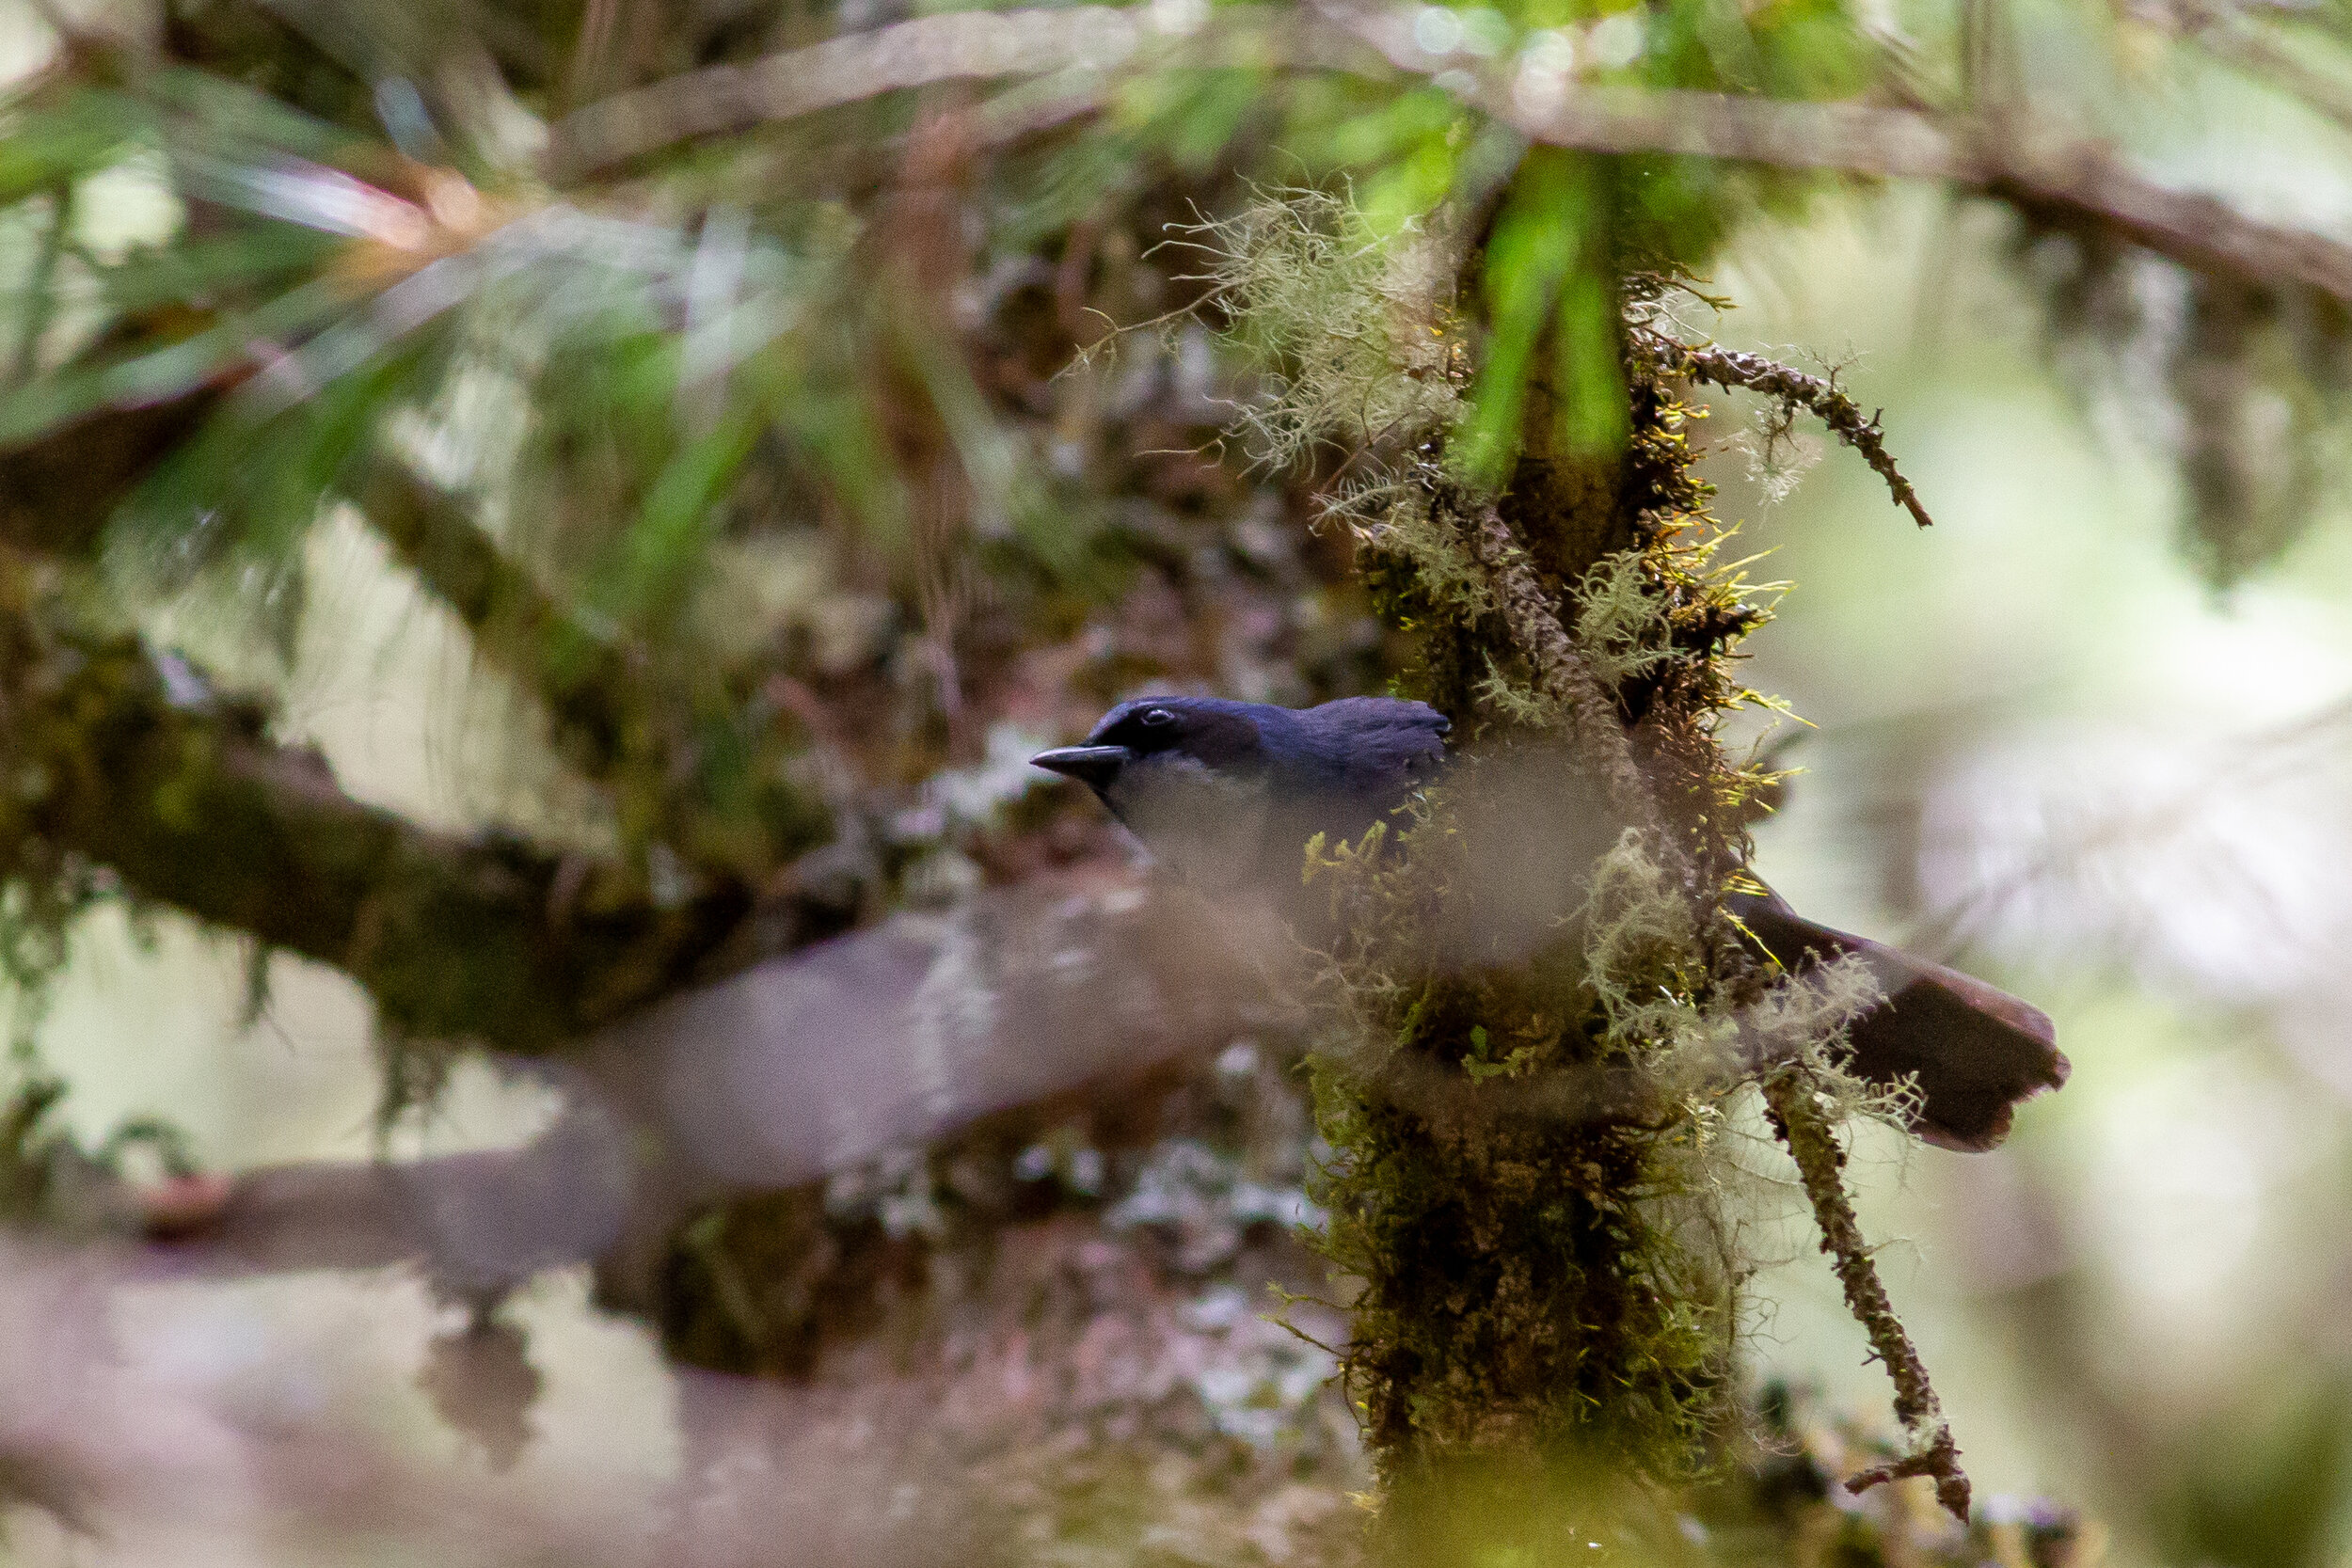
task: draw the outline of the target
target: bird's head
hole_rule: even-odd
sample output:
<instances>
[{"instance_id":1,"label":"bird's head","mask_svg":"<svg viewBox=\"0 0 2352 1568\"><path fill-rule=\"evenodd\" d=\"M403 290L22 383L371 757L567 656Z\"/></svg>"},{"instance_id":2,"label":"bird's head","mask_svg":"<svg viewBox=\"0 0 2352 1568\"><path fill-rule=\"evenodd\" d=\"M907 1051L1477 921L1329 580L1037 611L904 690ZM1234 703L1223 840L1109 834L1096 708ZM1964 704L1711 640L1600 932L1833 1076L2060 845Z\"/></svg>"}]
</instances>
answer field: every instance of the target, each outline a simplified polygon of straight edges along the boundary
<instances>
[{"instance_id":1,"label":"bird's head","mask_svg":"<svg viewBox=\"0 0 2352 1568\"><path fill-rule=\"evenodd\" d=\"M1122 703L1104 715L1082 744L1045 752L1032 758L1032 765L1082 782L1122 819L1137 798L1157 788L1220 778L1237 783L1260 770L1264 752L1260 727L1248 705L1208 698L1148 697Z\"/></svg>"},{"instance_id":2,"label":"bird's head","mask_svg":"<svg viewBox=\"0 0 2352 1568\"><path fill-rule=\"evenodd\" d=\"M1281 724L1283 710L1210 698L1148 697L1121 704L1104 716L1083 744L1040 753L1031 763L1085 784L1157 858L1201 886L1230 886L1257 873L1272 799L1268 777L1269 752L1279 751L1279 736L1266 733Z\"/></svg>"},{"instance_id":3,"label":"bird's head","mask_svg":"<svg viewBox=\"0 0 2352 1568\"><path fill-rule=\"evenodd\" d=\"M1084 743L1034 756L1033 765L1084 782L1152 852L1201 883L1225 886L1252 876L1295 882L1299 848L1314 832L1350 839L1396 806L1442 762L1447 720L1424 704L1387 698L1348 698L1304 709L1202 697L1145 697L1121 704L1104 716Z\"/></svg>"}]
</instances>

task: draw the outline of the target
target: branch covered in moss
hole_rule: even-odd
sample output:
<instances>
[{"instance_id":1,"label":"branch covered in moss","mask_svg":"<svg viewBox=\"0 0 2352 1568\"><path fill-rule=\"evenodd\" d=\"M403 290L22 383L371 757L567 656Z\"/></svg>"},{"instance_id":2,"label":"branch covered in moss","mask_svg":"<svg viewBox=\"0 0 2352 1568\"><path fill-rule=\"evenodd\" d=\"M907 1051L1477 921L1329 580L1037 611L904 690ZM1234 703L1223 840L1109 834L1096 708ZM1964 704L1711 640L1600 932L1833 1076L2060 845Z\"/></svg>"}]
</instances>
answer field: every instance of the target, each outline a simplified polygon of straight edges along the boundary
<instances>
[{"instance_id":1,"label":"branch covered in moss","mask_svg":"<svg viewBox=\"0 0 2352 1568\"><path fill-rule=\"evenodd\" d=\"M344 795L318 753L271 742L257 706L218 697L186 663L127 637L101 638L53 625L40 610L0 603L0 752L10 760L0 804L0 868L24 863L25 846L40 845L109 868L133 894L345 971L372 993L387 1024L405 1037L475 1039L514 1053L541 1053L681 985L743 919L749 897L740 886L721 882L675 905L658 904L631 873L546 852L507 835L437 833Z\"/></svg>"},{"instance_id":2,"label":"branch covered in moss","mask_svg":"<svg viewBox=\"0 0 2352 1568\"><path fill-rule=\"evenodd\" d=\"M1536 574L1534 562L1493 505L1486 504L1464 521L1470 554L1489 576L1493 595L1517 644L1534 668L1545 694L1560 705L1569 722L1579 752L1597 768L1616 808L1637 825L1655 827L1658 815L1648 784L1632 751L1613 699L1581 654Z\"/></svg>"},{"instance_id":3,"label":"branch covered in moss","mask_svg":"<svg viewBox=\"0 0 2352 1568\"><path fill-rule=\"evenodd\" d=\"M1629 334L1630 350L1661 373L1732 388L1742 388L1780 401L1786 408L1806 410L1820 420L1840 440L1856 451L1887 485L1892 497L1923 529L1933 522L1909 480L1902 474L1885 446L1879 415L1864 418L1858 405L1829 378L1811 375L1762 356L1711 346L1693 347L1654 331L1637 329Z\"/></svg>"},{"instance_id":4,"label":"branch covered in moss","mask_svg":"<svg viewBox=\"0 0 2352 1568\"><path fill-rule=\"evenodd\" d=\"M1768 1107L1801 1175L1821 1235L1820 1249L1832 1258L1848 1306L1895 1385L1895 1412L1915 1446L1911 1453L1893 1463L1859 1473L1846 1482L1852 1492L1908 1476L1933 1476L1938 1500L1963 1524L1967 1523L1971 1485L1959 1465L1959 1453L1924 1364L1893 1309L1843 1182L1844 1155L1830 1120L1817 1104L1810 1078L1799 1067L1773 1077L1763 1085Z\"/></svg>"}]
</instances>

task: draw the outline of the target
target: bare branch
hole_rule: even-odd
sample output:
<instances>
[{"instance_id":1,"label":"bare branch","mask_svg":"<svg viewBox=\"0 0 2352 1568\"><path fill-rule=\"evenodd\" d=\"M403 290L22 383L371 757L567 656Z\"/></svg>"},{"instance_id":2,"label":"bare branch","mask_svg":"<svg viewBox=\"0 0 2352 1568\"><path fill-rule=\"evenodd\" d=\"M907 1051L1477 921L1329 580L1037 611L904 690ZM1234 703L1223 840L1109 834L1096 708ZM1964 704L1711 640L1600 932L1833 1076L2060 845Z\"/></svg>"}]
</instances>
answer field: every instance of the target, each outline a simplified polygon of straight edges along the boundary
<instances>
[{"instance_id":1,"label":"bare branch","mask_svg":"<svg viewBox=\"0 0 2352 1568\"><path fill-rule=\"evenodd\" d=\"M1895 1410L1914 1446L1912 1452L1893 1463L1849 1478L1848 1488L1857 1492L1894 1479L1920 1475L1935 1477L1937 1499L1965 1526L1968 1516L1971 1485L1959 1465L1959 1453L1923 1363L1892 1307L1843 1182L1845 1153L1817 1100L1810 1076L1799 1066L1770 1080L1762 1086L1770 1112L1800 1172L1821 1235L1820 1249L1831 1257L1850 1311L1866 1331L1874 1354L1885 1367L1895 1387Z\"/></svg>"},{"instance_id":2,"label":"bare branch","mask_svg":"<svg viewBox=\"0 0 2352 1568\"><path fill-rule=\"evenodd\" d=\"M1148 37L1143 9L1087 6L1059 10L961 11L918 19L768 56L747 65L709 67L591 103L564 119L553 129L547 163L551 180L564 183L681 141L795 118L903 89L952 81L1049 74L1074 68L1105 71L1128 62Z\"/></svg>"},{"instance_id":3,"label":"bare branch","mask_svg":"<svg viewBox=\"0 0 2352 1568\"><path fill-rule=\"evenodd\" d=\"M1886 450L1878 416L1864 418L1858 405L1830 379L1810 375L1761 356L1712 347L1691 347L1652 330L1636 329L1629 335L1629 348L1661 372L1690 380L1709 382L1726 388L1742 388L1812 413L1846 444L1853 448L1884 481L1897 503L1904 507L1923 529L1933 522L1914 488Z\"/></svg>"}]
</instances>

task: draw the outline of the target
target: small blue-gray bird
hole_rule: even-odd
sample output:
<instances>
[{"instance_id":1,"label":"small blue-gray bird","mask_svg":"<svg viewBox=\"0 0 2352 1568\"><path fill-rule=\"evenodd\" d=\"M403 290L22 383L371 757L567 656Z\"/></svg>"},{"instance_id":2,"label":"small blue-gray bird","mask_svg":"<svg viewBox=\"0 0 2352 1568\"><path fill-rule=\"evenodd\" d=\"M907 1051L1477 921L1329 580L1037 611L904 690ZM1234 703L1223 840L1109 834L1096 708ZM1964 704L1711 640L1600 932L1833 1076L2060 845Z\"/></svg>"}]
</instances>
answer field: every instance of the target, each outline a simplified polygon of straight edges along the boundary
<instances>
[{"instance_id":1,"label":"small blue-gray bird","mask_svg":"<svg viewBox=\"0 0 2352 1568\"><path fill-rule=\"evenodd\" d=\"M1082 745L1041 752L1032 765L1081 781L1156 855L1201 885L1216 888L1264 878L1276 868L1294 876L1301 847L1315 832L1354 840L1443 768L1450 720L1423 703L1370 697L1342 699L1304 710L1212 698L1168 697L1133 700L1110 709Z\"/></svg>"},{"instance_id":2,"label":"small blue-gray bird","mask_svg":"<svg viewBox=\"0 0 2352 1568\"><path fill-rule=\"evenodd\" d=\"M1206 889L1295 884L1301 846L1317 832L1333 840L1355 839L1445 770L1448 719L1423 703L1384 698L1347 698L1303 710L1211 698L1167 696L1126 701L1105 714L1083 744L1039 753L1033 765L1084 783L1154 855ZM1770 890L1761 895L1730 894L1723 901L1758 948L1792 971L1851 954L1866 962L1885 998L1850 1028L1851 1068L1867 1081L1915 1080L1915 1130L1930 1142L1961 1150L1989 1149L2007 1135L2017 1102L2064 1083L2070 1069L2048 1018L2033 1006L1958 972L1804 919ZM1551 880L1614 835L1560 832L1557 800L1548 792L1539 808L1555 814L1547 829L1518 833L1498 863L1512 880ZM1567 842L1569 862L1544 851Z\"/></svg>"}]
</instances>

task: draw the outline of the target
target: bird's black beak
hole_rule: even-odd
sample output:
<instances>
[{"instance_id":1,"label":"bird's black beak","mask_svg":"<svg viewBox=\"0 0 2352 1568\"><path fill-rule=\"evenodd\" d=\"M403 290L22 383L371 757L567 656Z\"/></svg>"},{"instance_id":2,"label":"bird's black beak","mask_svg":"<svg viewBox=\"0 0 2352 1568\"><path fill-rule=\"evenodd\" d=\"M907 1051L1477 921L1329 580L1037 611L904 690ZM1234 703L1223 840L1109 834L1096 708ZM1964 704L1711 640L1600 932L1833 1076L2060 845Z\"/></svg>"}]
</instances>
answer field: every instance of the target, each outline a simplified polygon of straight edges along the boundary
<instances>
[{"instance_id":1,"label":"bird's black beak","mask_svg":"<svg viewBox=\"0 0 2352 1568\"><path fill-rule=\"evenodd\" d=\"M1029 759L1032 766L1075 779L1098 790L1106 787L1133 755L1127 747L1111 745L1065 747L1041 752Z\"/></svg>"}]
</instances>

